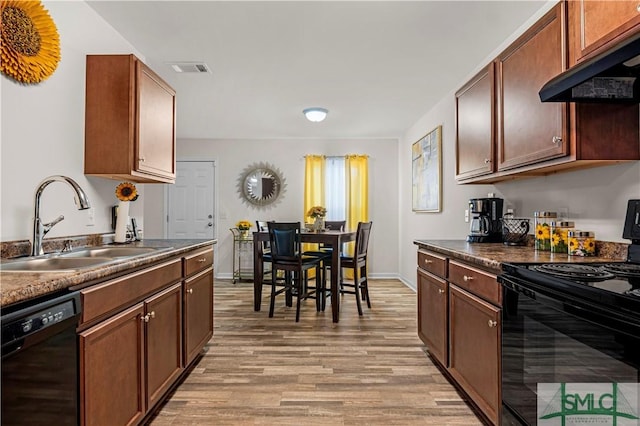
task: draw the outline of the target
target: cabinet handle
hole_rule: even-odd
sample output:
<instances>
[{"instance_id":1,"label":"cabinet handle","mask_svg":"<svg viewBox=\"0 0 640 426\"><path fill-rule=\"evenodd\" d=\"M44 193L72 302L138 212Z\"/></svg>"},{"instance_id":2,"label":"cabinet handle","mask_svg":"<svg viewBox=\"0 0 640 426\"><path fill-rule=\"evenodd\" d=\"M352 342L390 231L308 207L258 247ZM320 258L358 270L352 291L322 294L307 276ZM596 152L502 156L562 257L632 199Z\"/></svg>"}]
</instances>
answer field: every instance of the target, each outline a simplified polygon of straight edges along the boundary
<instances>
[{"instance_id":1,"label":"cabinet handle","mask_svg":"<svg viewBox=\"0 0 640 426\"><path fill-rule=\"evenodd\" d=\"M463 279L466 282L471 281L475 279L473 276L469 276L465 275L464 274Z\"/></svg>"},{"instance_id":2,"label":"cabinet handle","mask_svg":"<svg viewBox=\"0 0 640 426\"><path fill-rule=\"evenodd\" d=\"M150 318L155 318L155 312L153 311L149 313Z\"/></svg>"},{"instance_id":3,"label":"cabinet handle","mask_svg":"<svg viewBox=\"0 0 640 426\"><path fill-rule=\"evenodd\" d=\"M188 290L187 288L187 293L189 294L193 294L193 290L194 289L190 288Z\"/></svg>"},{"instance_id":4,"label":"cabinet handle","mask_svg":"<svg viewBox=\"0 0 640 426\"><path fill-rule=\"evenodd\" d=\"M434 262L433 261L428 259L424 259L424 263L426 264L430 264Z\"/></svg>"},{"instance_id":5,"label":"cabinet handle","mask_svg":"<svg viewBox=\"0 0 640 426\"><path fill-rule=\"evenodd\" d=\"M438 289L438 293L440 294L444 294L445 292L446 291L442 289Z\"/></svg>"},{"instance_id":6,"label":"cabinet handle","mask_svg":"<svg viewBox=\"0 0 640 426\"><path fill-rule=\"evenodd\" d=\"M558 144L562 143L562 137L556 136L555 135L552 139L552 143L556 145L560 145Z\"/></svg>"},{"instance_id":7,"label":"cabinet handle","mask_svg":"<svg viewBox=\"0 0 640 426\"><path fill-rule=\"evenodd\" d=\"M202 263L206 262L206 258L200 258L202 259L198 259L197 262Z\"/></svg>"},{"instance_id":8,"label":"cabinet handle","mask_svg":"<svg viewBox=\"0 0 640 426\"><path fill-rule=\"evenodd\" d=\"M488 326L491 328L493 328L497 326L497 321L493 320L488 320Z\"/></svg>"},{"instance_id":9,"label":"cabinet handle","mask_svg":"<svg viewBox=\"0 0 640 426\"><path fill-rule=\"evenodd\" d=\"M640 5L639 3L636 7L636 9L639 13L640 11Z\"/></svg>"},{"instance_id":10,"label":"cabinet handle","mask_svg":"<svg viewBox=\"0 0 640 426\"><path fill-rule=\"evenodd\" d=\"M485 158L484 161L485 164L487 164L491 163L491 160L487 158Z\"/></svg>"},{"instance_id":11,"label":"cabinet handle","mask_svg":"<svg viewBox=\"0 0 640 426\"><path fill-rule=\"evenodd\" d=\"M141 316L141 321L142 321L146 323L148 323L150 319L150 315L148 314Z\"/></svg>"}]
</instances>

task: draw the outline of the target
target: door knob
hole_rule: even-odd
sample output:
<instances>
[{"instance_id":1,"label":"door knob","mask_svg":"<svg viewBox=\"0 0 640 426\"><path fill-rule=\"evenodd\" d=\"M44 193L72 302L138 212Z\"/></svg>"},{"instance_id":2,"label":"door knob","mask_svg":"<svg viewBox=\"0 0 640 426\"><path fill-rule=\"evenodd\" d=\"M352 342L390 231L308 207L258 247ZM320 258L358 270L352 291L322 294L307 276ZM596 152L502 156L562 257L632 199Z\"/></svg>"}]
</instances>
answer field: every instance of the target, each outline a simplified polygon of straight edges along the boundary
<instances>
[{"instance_id":1,"label":"door knob","mask_svg":"<svg viewBox=\"0 0 640 426\"><path fill-rule=\"evenodd\" d=\"M211 223L210 221L208 224L209 227L212 227L213 225L212 221Z\"/></svg>"},{"instance_id":2,"label":"door knob","mask_svg":"<svg viewBox=\"0 0 640 426\"><path fill-rule=\"evenodd\" d=\"M209 214L208 217L210 219L214 218L213 217L212 214Z\"/></svg>"}]
</instances>

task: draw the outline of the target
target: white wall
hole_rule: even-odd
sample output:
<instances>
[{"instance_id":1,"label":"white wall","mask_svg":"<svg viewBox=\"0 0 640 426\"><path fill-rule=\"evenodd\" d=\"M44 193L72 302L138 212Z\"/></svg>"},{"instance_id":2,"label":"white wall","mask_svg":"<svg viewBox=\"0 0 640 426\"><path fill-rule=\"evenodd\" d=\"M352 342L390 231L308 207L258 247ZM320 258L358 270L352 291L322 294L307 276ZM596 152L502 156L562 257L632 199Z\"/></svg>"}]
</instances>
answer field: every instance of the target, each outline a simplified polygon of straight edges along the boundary
<instances>
[{"instance_id":1,"label":"white wall","mask_svg":"<svg viewBox=\"0 0 640 426\"><path fill-rule=\"evenodd\" d=\"M85 55L91 53L139 53L83 2L43 2L56 24L61 41L61 60L55 73L43 82L33 85L22 85L3 75L0 77L1 107L1 211L0 240L5 241L29 239L31 234L33 211L33 198L36 187L45 177L56 174L66 175L76 180L86 192L95 211L95 226L88 226L88 213L75 208L72 189L61 183L51 184L42 195L41 218L47 222L63 213L65 220L54 227L48 236L62 236L110 232L110 206L117 203L114 192L118 182L99 178L85 177L83 172L84 148ZM142 203L132 203L131 216L142 216ZM144 188L137 186L143 194Z\"/></svg>"},{"instance_id":2,"label":"white wall","mask_svg":"<svg viewBox=\"0 0 640 426\"><path fill-rule=\"evenodd\" d=\"M398 193L398 160L397 139L373 140L316 140L281 139L277 140L178 140L177 160L214 160L216 164L217 253L216 258L216 276L230 276L232 269L232 233L228 230L240 220L283 220L304 221L303 202L304 156L308 154L334 155L357 154L369 154L369 217L374 223L369 250L373 259L370 265L371 276L397 276L398 257L389 253L397 253ZM275 206L257 209L242 202L237 189L237 182L243 169L255 162L268 162L280 170L285 178L286 190L283 197ZM154 188L146 188L145 212L150 213L149 205L159 206L164 204L164 192ZM144 237L163 237L164 223L146 217Z\"/></svg>"},{"instance_id":3,"label":"white wall","mask_svg":"<svg viewBox=\"0 0 640 426\"><path fill-rule=\"evenodd\" d=\"M491 185L459 185L455 183L455 91L468 80L464 80L430 111L420 118L405 134L398 146L400 195L399 229L400 265L399 275L407 284L415 288L416 274L416 247L412 242L417 239L464 239L468 232L468 223L464 223L464 212L469 198L484 197L490 192L505 199L505 205L514 207L517 216L533 218L533 211L542 210L556 211L564 208L568 209L569 218L575 221L578 229L594 231L598 240L630 243L621 237L627 202L631 198L640 198L640 162L636 162L595 168ZM411 144L438 125L443 125L443 209L441 213L415 213L411 211ZM469 74L468 79L494 58L527 28L543 15L548 8L540 11L502 44Z\"/></svg>"}]
</instances>

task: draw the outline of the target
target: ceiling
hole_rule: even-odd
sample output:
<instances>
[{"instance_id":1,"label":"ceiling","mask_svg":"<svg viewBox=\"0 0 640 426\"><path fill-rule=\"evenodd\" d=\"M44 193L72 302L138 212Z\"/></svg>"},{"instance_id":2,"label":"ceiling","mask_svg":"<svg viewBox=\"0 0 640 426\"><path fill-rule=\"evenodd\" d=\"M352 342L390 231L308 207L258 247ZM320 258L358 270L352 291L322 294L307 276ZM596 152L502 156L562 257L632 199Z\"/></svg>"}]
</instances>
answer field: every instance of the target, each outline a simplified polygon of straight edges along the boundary
<instances>
[{"instance_id":1,"label":"ceiling","mask_svg":"<svg viewBox=\"0 0 640 426\"><path fill-rule=\"evenodd\" d=\"M445 95L458 88L489 55L544 5L546 1L284 1L91 1L87 3L139 51L147 64L170 83L177 91L177 138L317 138L350 139L398 138ZM170 62L205 62L212 73L174 73ZM304 120L302 109L313 106L328 108L329 114L325 122L313 123Z\"/></svg>"}]
</instances>

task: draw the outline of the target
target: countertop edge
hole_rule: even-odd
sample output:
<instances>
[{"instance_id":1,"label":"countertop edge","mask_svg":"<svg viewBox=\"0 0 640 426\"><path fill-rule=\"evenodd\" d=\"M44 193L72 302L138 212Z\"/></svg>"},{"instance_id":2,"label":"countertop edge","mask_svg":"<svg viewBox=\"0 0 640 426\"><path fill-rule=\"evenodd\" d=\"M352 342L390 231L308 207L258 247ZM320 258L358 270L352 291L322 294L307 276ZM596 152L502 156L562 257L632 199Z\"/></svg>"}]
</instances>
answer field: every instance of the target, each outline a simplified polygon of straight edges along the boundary
<instances>
[{"instance_id":1,"label":"countertop edge","mask_svg":"<svg viewBox=\"0 0 640 426\"><path fill-rule=\"evenodd\" d=\"M144 256L138 256L107 264L72 272L49 272L37 273L0 271L0 307L3 308L51 293L55 293L73 287L79 288L86 284L90 285L96 282L101 282L145 266L155 264L190 251L196 250L217 244L217 239L191 239L175 240L155 239L151 240L144 240L131 244L132 247L172 247L172 249L149 254Z\"/></svg>"},{"instance_id":2,"label":"countertop edge","mask_svg":"<svg viewBox=\"0 0 640 426\"><path fill-rule=\"evenodd\" d=\"M609 256L595 256L591 257L571 256L564 254L536 251L532 246L508 246L501 243L470 243L463 240L427 240L417 239L412 242L419 247L431 251L478 266L497 274L502 273L502 264L511 262L524 263L581 263L614 261L624 261L625 257L622 252Z\"/></svg>"}]
</instances>

